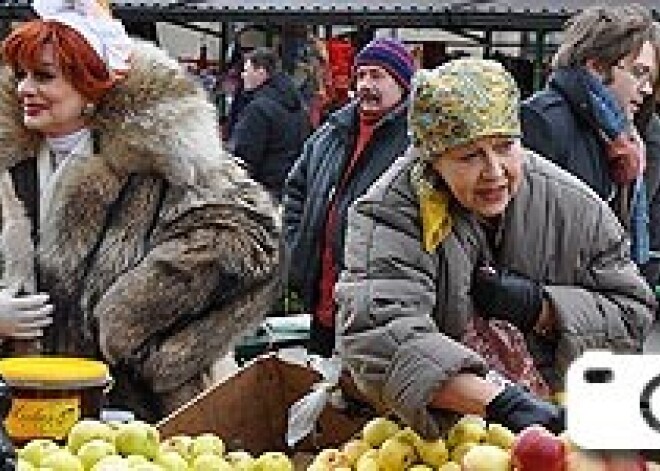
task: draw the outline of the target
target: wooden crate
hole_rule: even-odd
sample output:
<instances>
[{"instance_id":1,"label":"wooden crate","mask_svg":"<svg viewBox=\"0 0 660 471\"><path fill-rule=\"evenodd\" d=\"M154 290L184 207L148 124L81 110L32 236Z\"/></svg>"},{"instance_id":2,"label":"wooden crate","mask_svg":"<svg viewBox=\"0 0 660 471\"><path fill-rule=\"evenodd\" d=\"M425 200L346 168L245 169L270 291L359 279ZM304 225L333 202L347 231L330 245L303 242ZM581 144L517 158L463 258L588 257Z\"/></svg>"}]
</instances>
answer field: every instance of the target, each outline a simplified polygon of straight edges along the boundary
<instances>
[{"instance_id":1,"label":"wooden crate","mask_svg":"<svg viewBox=\"0 0 660 471\"><path fill-rule=\"evenodd\" d=\"M216 433L224 439L229 449L244 449L256 454L266 451L284 451L290 453L311 452L324 448L335 447L351 438L371 418L370 414L344 410L328 405L322 413L315 432L291 450L285 445L288 407L309 392L312 385L321 379L319 374L312 369L286 362L274 354L261 357L250 363L235 375L213 386L161 421L158 426L163 438L179 434L195 435L206 432Z\"/></svg>"}]
</instances>

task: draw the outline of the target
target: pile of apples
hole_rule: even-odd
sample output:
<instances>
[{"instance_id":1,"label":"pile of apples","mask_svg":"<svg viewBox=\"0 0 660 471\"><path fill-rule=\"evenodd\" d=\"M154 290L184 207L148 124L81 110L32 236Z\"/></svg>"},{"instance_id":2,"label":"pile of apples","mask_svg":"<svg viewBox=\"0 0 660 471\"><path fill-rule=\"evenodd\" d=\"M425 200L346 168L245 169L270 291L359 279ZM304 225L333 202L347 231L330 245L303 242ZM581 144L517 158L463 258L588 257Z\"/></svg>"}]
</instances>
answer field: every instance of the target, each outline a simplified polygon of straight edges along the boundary
<instances>
[{"instance_id":1,"label":"pile of apples","mask_svg":"<svg viewBox=\"0 0 660 471\"><path fill-rule=\"evenodd\" d=\"M401 428L394 421L381 417L370 420L363 428L359 436L336 449L325 449L314 458L307 471L484 471L642 471L659 469L649 464L644 465L634 458L622 457L603 459L600 455L583 452L574 447L565 436L558 436L539 426L532 426L516 435L506 428L498 424L486 424L483 419L475 416L465 416L452 427L444 439L424 440L410 428Z\"/></svg>"},{"instance_id":2,"label":"pile of apples","mask_svg":"<svg viewBox=\"0 0 660 471\"><path fill-rule=\"evenodd\" d=\"M180 435L161 441L158 430L149 424L139 421L124 423L106 423L94 420L84 420L77 423L70 431L65 445L61 447L51 440L37 439L29 442L18 451L17 471L221 471L294 471L293 463L284 453L267 452L256 458L244 451L227 452L223 440L219 437L210 433L193 437Z\"/></svg>"},{"instance_id":3,"label":"pile of apples","mask_svg":"<svg viewBox=\"0 0 660 471\"><path fill-rule=\"evenodd\" d=\"M483 420L477 417L465 416L449 432L446 439L425 440L410 428L401 428L396 422L379 416L366 423L358 437L349 441L337 449L325 449L318 454L306 471L404 471L500 471L511 470L510 449L516 438L514 434L502 426L494 424L487 426Z\"/></svg>"}]
</instances>

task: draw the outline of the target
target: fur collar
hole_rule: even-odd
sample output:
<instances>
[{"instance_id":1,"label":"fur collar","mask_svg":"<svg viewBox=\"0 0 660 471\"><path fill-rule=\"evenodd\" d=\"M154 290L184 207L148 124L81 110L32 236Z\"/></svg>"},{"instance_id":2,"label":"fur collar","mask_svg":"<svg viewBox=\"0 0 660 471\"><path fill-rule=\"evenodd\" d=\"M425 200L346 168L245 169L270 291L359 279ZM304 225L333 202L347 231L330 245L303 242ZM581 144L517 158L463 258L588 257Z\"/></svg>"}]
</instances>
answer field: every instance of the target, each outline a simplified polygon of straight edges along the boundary
<instances>
[{"instance_id":1,"label":"fur collar","mask_svg":"<svg viewBox=\"0 0 660 471\"><path fill-rule=\"evenodd\" d=\"M133 173L157 174L176 185L197 184L214 185L220 172L224 181L245 179L234 163L228 164L233 159L222 150L218 129L218 122L214 107L208 100L203 90L186 74L181 66L161 49L152 44L136 40L131 69L127 77L108 93L99 107L92 125L99 135L104 163L120 177ZM43 138L24 127L12 71L5 66L0 73L0 171L8 169L25 159L34 158Z\"/></svg>"}]
</instances>

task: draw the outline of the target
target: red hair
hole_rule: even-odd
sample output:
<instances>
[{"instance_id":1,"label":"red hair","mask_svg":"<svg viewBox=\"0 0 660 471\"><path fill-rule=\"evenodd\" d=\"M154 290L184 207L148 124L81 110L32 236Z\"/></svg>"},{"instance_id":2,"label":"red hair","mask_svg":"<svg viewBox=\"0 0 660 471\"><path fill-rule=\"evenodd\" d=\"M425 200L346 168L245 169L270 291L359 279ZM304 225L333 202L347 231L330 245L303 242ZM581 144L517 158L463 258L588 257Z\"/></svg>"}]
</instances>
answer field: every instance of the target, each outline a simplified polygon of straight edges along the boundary
<instances>
[{"instance_id":1,"label":"red hair","mask_svg":"<svg viewBox=\"0 0 660 471\"><path fill-rule=\"evenodd\" d=\"M40 20L34 20L22 24L9 35L2 43L0 53L4 62L9 65L15 70L22 69L34 70L40 65L42 49L45 44L52 44L56 61L61 68L64 76L76 90L89 100L95 103L114 85L114 81L109 72L107 67L91 46L87 42L82 35L70 27L56 21Z\"/></svg>"}]
</instances>

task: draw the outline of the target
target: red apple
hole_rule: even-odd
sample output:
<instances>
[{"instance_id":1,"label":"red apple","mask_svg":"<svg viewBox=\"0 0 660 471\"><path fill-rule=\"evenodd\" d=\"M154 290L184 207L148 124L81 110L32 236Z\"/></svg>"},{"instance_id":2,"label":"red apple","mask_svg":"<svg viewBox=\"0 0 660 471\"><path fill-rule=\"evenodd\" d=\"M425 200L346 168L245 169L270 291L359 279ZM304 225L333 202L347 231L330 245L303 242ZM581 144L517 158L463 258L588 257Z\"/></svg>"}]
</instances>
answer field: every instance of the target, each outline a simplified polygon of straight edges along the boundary
<instances>
[{"instance_id":1,"label":"red apple","mask_svg":"<svg viewBox=\"0 0 660 471\"><path fill-rule=\"evenodd\" d=\"M567 449L564 441L541 426L531 426L520 432L514 441L511 450L511 461L517 471L565 471L567 464Z\"/></svg>"}]
</instances>

